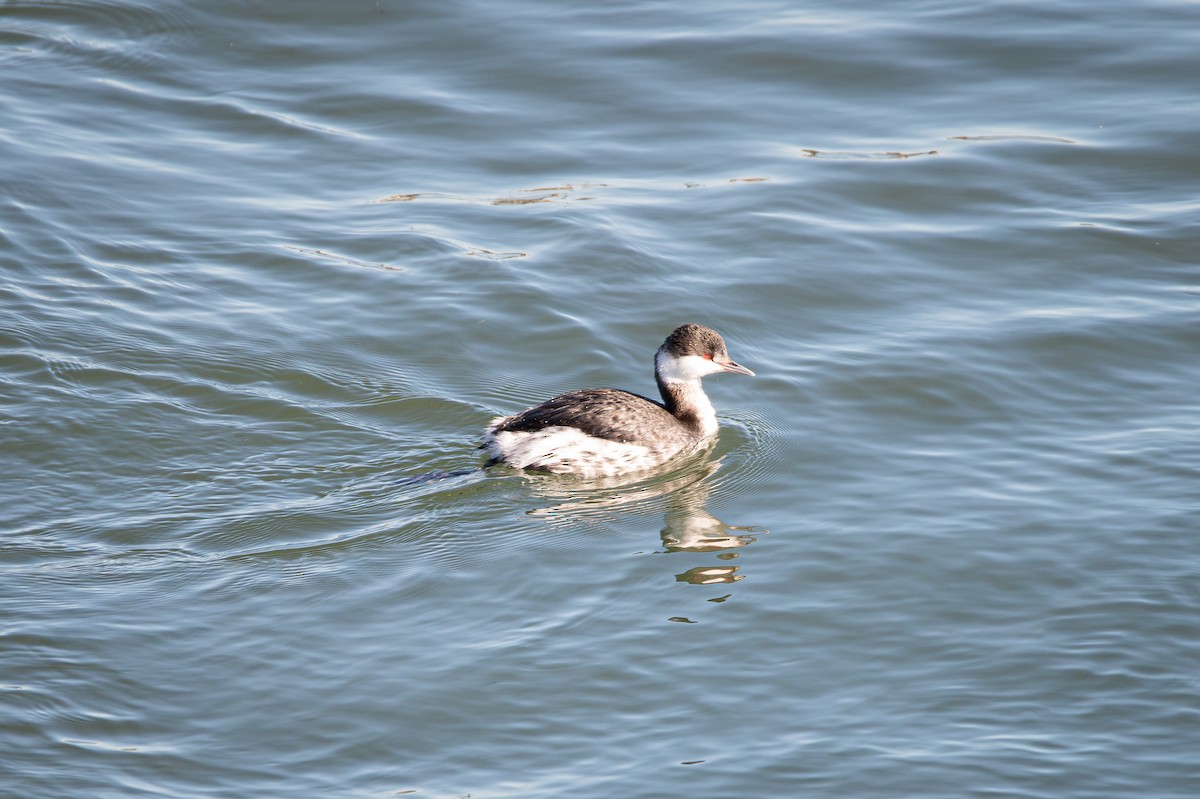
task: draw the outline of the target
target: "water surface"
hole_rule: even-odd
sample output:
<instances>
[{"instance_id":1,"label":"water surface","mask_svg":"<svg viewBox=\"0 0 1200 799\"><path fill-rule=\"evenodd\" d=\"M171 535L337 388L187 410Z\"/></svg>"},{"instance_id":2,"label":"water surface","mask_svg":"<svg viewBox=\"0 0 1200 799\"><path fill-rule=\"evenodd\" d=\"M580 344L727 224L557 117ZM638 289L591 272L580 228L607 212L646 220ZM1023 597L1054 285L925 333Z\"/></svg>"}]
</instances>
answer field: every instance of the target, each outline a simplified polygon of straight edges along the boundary
<instances>
[{"instance_id":1,"label":"water surface","mask_svg":"<svg viewBox=\"0 0 1200 799\"><path fill-rule=\"evenodd\" d=\"M1182 0L1141 3L612 3L587 9L546 2L146 3L0 2L0 387L0 774L12 796L839 797L1192 797L1200 780L1200 543L1200 300L1195 96L1200 8ZM598 484L478 469L477 436L488 420L566 390L600 384L652 393L651 355L674 325L692 321L714 326L757 377L707 381L724 427L713 449L654 474Z\"/></svg>"}]
</instances>

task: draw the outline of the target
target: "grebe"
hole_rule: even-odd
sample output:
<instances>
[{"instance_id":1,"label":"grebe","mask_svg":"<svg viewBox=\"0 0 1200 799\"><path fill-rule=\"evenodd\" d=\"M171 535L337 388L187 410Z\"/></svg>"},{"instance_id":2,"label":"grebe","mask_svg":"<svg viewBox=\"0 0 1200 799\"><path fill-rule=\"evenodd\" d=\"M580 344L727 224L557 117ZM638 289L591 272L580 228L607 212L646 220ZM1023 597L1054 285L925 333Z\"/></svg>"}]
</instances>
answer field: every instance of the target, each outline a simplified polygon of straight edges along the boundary
<instances>
[{"instance_id":1,"label":"grebe","mask_svg":"<svg viewBox=\"0 0 1200 799\"><path fill-rule=\"evenodd\" d=\"M613 476L654 468L681 454L694 450L717 432L718 424L714 409L701 387L701 377L723 371L752 376L753 372L731 360L722 337L713 330L695 323L675 328L655 354L655 376L662 403L622 390L603 388L568 392L512 416L495 418L486 429L482 446L491 456L486 466L498 465L592 478Z\"/></svg>"}]
</instances>

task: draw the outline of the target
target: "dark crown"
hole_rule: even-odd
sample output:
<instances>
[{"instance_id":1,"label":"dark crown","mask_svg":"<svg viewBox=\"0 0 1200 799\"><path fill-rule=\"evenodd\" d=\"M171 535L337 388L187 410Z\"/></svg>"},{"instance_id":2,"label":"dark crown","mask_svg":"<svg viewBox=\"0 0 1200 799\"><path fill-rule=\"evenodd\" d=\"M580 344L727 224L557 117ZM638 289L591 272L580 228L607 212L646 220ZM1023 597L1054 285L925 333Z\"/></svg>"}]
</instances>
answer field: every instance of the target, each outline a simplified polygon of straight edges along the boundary
<instances>
[{"instance_id":1,"label":"dark crown","mask_svg":"<svg viewBox=\"0 0 1200 799\"><path fill-rule=\"evenodd\" d=\"M672 356L679 357L690 355L726 355L726 346L721 336L715 330L696 324L686 324L677 328L668 336L663 345L663 350Z\"/></svg>"}]
</instances>

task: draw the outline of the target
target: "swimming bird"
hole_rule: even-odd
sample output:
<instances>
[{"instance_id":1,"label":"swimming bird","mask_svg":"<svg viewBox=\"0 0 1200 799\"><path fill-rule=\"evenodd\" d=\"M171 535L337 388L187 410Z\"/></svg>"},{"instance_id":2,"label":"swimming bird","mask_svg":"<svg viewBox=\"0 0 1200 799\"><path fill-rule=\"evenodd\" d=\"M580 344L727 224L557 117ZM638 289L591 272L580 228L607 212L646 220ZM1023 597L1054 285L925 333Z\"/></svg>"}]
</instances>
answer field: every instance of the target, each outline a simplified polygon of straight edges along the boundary
<instances>
[{"instance_id":1,"label":"swimming bird","mask_svg":"<svg viewBox=\"0 0 1200 799\"><path fill-rule=\"evenodd\" d=\"M487 426L481 446L491 456L485 466L501 464L524 469L593 478L615 476L654 468L678 456L695 450L718 432L717 416L700 383L703 376L725 372L753 376L753 372L730 359L724 340L715 330L696 324L684 324L670 334L655 354L655 376L662 402L622 390L607 388L578 390L563 394L511 416L497 417Z\"/></svg>"}]
</instances>

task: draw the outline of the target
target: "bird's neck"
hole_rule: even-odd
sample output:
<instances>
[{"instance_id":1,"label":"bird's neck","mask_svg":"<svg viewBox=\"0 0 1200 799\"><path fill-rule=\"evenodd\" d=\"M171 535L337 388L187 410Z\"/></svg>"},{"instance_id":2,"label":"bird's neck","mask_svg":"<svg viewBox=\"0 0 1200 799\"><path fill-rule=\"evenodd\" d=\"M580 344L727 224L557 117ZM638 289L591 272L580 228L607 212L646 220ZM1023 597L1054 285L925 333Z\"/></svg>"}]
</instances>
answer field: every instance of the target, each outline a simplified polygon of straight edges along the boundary
<instances>
[{"instance_id":1,"label":"bird's neck","mask_svg":"<svg viewBox=\"0 0 1200 799\"><path fill-rule=\"evenodd\" d=\"M667 381L660 375L656 375L659 390L667 410L697 438L708 438L717 432L718 424L714 408L705 393L699 380L675 381Z\"/></svg>"}]
</instances>

